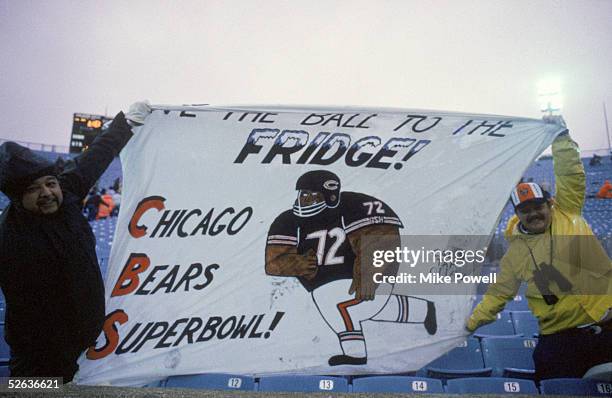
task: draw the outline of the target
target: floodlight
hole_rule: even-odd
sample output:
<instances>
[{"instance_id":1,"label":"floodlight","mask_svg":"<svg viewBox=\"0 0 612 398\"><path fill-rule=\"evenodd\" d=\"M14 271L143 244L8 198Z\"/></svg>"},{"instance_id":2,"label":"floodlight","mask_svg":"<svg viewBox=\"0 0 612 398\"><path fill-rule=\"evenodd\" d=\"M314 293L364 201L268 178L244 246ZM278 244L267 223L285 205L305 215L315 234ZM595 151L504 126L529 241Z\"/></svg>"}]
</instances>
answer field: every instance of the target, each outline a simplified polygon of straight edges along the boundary
<instances>
[{"instance_id":1,"label":"floodlight","mask_svg":"<svg viewBox=\"0 0 612 398\"><path fill-rule=\"evenodd\" d=\"M550 116L555 112L560 112L562 107L562 96L561 83L559 78L549 78L538 82L538 98L541 112L547 112Z\"/></svg>"}]
</instances>

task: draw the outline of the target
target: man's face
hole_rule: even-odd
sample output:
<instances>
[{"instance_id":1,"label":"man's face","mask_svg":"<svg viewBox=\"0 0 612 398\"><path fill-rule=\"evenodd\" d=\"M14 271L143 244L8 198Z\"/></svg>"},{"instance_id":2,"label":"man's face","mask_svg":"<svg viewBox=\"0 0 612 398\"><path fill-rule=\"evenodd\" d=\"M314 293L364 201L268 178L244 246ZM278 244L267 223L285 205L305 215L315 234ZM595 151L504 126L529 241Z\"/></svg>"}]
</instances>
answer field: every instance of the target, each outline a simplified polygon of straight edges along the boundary
<instances>
[{"instance_id":1,"label":"man's face","mask_svg":"<svg viewBox=\"0 0 612 398\"><path fill-rule=\"evenodd\" d=\"M47 215L57 212L63 201L63 195L57 178L53 176L43 176L33 181L25 190L22 197L22 204L25 209L33 213Z\"/></svg>"},{"instance_id":2,"label":"man's face","mask_svg":"<svg viewBox=\"0 0 612 398\"><path fill-rule=\"evenodd\" d=\"M527 202L516 208L516 213L522 225L531 233L542 233L547 229L551 222L551 210L549 202Z\"/></svg>"},{"instance_id":3,"label":"man's face","mask_svg":"<svg viewBox=\"0 0 612 398\"><path fill-rule=\"evenodd\" d=\"M299 202L300 206L307 206L322 202L324 201L324 197L321 192L306 190L300 190L299 197Z\"/></svg>"}]
</instances>

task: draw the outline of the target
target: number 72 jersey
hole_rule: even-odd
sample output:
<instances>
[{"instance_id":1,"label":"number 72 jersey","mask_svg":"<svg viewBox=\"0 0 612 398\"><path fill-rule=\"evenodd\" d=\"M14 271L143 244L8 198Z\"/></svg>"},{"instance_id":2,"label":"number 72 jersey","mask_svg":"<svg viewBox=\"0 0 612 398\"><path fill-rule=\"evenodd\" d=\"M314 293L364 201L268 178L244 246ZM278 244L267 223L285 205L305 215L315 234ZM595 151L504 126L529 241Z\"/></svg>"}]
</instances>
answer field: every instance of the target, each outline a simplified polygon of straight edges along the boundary
<instances>
[{"instance_id":1,"label":"number 72 jersey","mask_svg":"<svg viewBox=\"0 0 612 398\"><path fill-rule=\"evenodd\" d=\"M296 246L298 254L303 254L312 249L317 255L318 272L312 280L297 277L307 291L311 291L325 284L336 280L353 278L353 268L356 255L348 239L347 235L353 232L372 225L385 224L403 228L402 222L392 209L383 202L369 195L352 192L341 192L339 204L334 208L328 208L316 215L309 217L298 217L290 209L282 213L273 221L268 233L267 245Z\"/></svg>"}]
</instances>

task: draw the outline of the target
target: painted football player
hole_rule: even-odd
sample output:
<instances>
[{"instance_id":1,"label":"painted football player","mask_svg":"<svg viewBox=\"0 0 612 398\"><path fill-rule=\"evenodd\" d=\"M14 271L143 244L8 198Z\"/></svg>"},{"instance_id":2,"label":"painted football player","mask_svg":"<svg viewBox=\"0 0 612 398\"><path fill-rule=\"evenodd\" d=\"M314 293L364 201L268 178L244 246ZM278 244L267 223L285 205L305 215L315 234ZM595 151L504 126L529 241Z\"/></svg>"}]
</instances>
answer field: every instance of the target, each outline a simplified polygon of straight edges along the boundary
<instances>
[{"instance_id":1,"label":"painted football player","mask_svg":"<svg viewBox=\"0 0 612 398\"><path fill-rule=\"evenodd\" d=\"M266 248L266 274L276 276L297 277L305 289L311 293L314 303L327 324L338 336L342 353L332 356L328 362L330 366L345 365L362 365L367 363L366 341L362 329L362 322L367 321L422 324L430 335L436 334L437 324L434 303L417 297L392 294L390 289L386 289L386 293L375 294L380 287L373 280L374 267L361 267L361 245L365 237L385 237L381 242L394 248L400 246L399 228L403 228L402 222L392 209L382 201L369 195L353 192L341 192L340 178L330 171L318 170L304 173L296 182L297 197L292 210L285 211L276 218L269 229ZM397 264L390 264L392 274L397 272Z\"/></svg>"}]
</instances>

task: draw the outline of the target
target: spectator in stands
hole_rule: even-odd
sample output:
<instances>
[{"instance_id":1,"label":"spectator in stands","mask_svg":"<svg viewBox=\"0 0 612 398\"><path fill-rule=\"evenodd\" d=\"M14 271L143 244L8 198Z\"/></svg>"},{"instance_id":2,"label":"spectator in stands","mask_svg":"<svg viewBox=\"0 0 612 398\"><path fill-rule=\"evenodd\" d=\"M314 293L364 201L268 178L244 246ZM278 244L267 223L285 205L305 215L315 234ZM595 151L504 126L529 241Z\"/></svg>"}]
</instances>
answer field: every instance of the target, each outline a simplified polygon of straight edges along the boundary
<instances>
[{"instance_id":1,"label":"spectator in stands","mask_svg":"<svg viewBox=\"0 0 612 398\"><path fill-rule=\"evenodd\" d=\"M12 377L56 376L70 382L78 369L77 360L82 351L95 343L105 319L104 289L95 249L95 239L90 227L81 212L82 200L111 162L132 136L132 127L143 123L151 109L145 102L132 104L126 116L120 112L107 130L94 141L91 146L62 172L58 174L54 165L29 150L13 142L0 145L0 188L11 200L10 206L0 217L0 286L6 298L5 338L11 349L9 366Z\"/></svg>"},{"instance_id":2,"label":"spectator in stands","mask_svg":"<svg viewBox=\"0 0 612 398\"><path fill-rule=\"evenodd\" d=\"M112 188L113 190L114 191L120 193L121 189L121 181L120 177L118 177L114 180Z\"/></svg>"},{"instance_id":3,"label":"spectator in stands","mask_svg":"<svg viewBox=\"0 0 612 398\"><path fill-rule=\"evenodd\" d=\"M598 192L596 196L597 198L602 199L612 199L612 183L608 180L606 180Z\"/></svg>"},{"instance_id":4,"label":"spectator in stands","mask_svg":"<svg viewBox=\"0 0 612 398\"><path fill-rule=\"evenodd\" d=\"M589 166L600 166L601 164L601 156L596 155L598 154L593 154L593 155L589 162Z\"/></svg>"},{"instance_id":5,"label":"spectator in stands","mask_svg":"<svg viewBox=\"0 0 612 398\"><path fill-rule=\"evenodd\" d=\"M85 209L87 216L88 221L92 221L96 220L99 206L100 206L101 198L97 191L95 187L90 190L90 191L85 201Z\"/></svg>"},{"instance_id":6,"label":"spectator in stands","mask_svg":"<svg viewBox=\"0 0 612 398\"><path fill-rule=\"evenodd\" d=\"M110 196L104 188L100 193L101 200L98 208L97 219L104 219L110 216L114 206L111 194Z\"/></svg>"},{"instance_id":7,"label":"spectator in stands","mask_svg":"<svg viewBox=\"0 0 612 398\"><path fill-rule=\"evenodd\" d=\"M586 177L577 146L566 130L553 141L552 147L556 185L556 197L552 200L549 194L535 183L521 183L513 190L512 199L516 215L509 222L505 233L510 245L500 264L501 268L497 283L490 286L479 305L475 308L467 323L467 330L473 331L482 325L494 321L507 302L517 294L521 281L527 282L526 296L530 308L539 321L540 338L533 355L537 380L559 377L582 377L589 368L601 363L612 362L612 293L610 289L612 274L612 265L610 259L592 233L587 223L581 215L584 199ZM562 117L551 117L544 120L565 126ZM562 240L562 235L574 237L572 243L577 244L569 250L568 239Z\"/></svg>"},{"instance_id":8,"label":"spectator in stands","mask_svg":"<svg viewBox=\"0 0 612 398\"><path fill-rule=\"evenodd\" d=\"M117 216L119 212L121 201L121 195L119 191L116 191L112 196L112 198L114 205L113 211L111 212L111 216Z\"/></svg>"}]
</instances>

